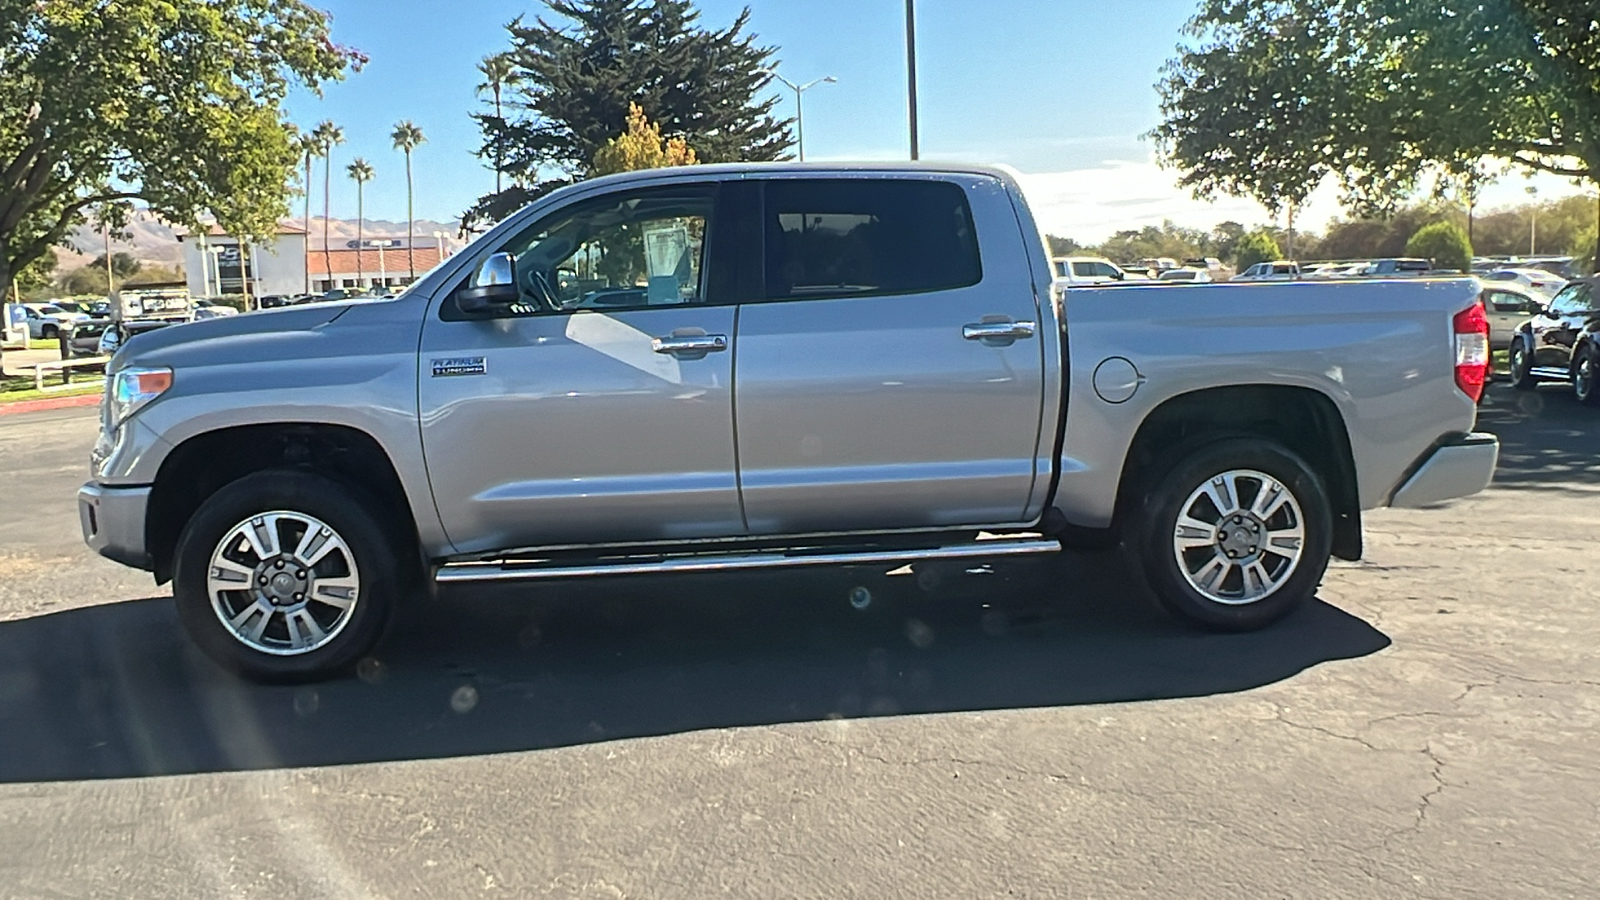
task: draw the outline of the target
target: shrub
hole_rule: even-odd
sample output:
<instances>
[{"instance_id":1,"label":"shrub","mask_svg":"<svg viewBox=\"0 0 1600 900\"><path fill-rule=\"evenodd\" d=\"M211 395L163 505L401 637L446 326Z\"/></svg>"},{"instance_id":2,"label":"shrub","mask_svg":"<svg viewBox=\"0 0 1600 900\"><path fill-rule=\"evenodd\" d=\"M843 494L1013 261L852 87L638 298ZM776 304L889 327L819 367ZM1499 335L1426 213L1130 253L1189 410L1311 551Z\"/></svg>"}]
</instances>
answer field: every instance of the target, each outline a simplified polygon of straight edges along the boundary
<instances>
[{"instance_id":1,"label":"shrub","mask_svg":"<svg viewBox=\"0 0 1600 900\"><path fill-rule=\"evenodd\" d=\"M1439 221L1421 227L1408 241L1404 252L1409 256L1430 259L1435 268L1452 269L1465 272L1469 270L1473 253L1470 243L1463 229L1451 222Z\"/></svg>"}]
</instances>

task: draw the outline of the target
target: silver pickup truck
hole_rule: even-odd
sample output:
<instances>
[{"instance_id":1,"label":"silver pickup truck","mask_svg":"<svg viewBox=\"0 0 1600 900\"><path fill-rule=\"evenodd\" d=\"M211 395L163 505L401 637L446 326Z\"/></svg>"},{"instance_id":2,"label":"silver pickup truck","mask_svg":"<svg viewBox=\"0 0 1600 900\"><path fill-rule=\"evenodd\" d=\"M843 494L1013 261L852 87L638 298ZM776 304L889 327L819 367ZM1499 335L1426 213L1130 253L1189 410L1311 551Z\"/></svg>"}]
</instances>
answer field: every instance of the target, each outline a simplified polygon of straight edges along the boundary
<instances>
[{"instance_id":1,"label":"silver pickup truck","mask_svg":"<svg viewBox=\"0 0 1600 900\"><path fill-rule=\"evenodd\" d=\"M394 300L318 304L183 325L134 338L113 360L91 480L78 496L85 540L103 555L172 581L180 617L195 642L223 665L261 680L311 679L343 671L371 649L397 605L439 583L826 565L883 567L1056 552L1078 539L1124 541L1156 596L1181 618L1216 629L1252 629L1272 622L1312 598L1330 557L1359 558L1362 509L1425 505L1482 490L1495 470L1496 439L1472 432L1486 364L1486 325L1474 280L1067 289L1054 283L1048 253L1017 180L1005 170L967 166L770 164L686 167L595 179L553 193L512 216Z\"/></svg>"}]
</instances>

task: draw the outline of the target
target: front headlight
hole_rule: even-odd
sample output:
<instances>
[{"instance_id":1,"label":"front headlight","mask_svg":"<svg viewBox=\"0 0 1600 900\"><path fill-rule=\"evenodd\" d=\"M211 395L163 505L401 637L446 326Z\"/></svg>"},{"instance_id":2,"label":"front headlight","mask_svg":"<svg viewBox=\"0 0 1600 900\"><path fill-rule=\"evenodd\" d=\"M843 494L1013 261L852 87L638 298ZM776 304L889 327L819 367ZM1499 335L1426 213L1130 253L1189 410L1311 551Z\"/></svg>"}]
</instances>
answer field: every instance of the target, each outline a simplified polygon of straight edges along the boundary
<instances>
[{"instance_id":1,"label":"front headlight","mask_svg":"<svg viewBox=\"0 0 1600 900\"><path fill-rule=\"evenodd\" d=\"M108 427L114 429L139 409L169 389L173 382L173 371L168 367L130 367L117 372L113 378L108 395Z\"/></svg>"}]
</instances>

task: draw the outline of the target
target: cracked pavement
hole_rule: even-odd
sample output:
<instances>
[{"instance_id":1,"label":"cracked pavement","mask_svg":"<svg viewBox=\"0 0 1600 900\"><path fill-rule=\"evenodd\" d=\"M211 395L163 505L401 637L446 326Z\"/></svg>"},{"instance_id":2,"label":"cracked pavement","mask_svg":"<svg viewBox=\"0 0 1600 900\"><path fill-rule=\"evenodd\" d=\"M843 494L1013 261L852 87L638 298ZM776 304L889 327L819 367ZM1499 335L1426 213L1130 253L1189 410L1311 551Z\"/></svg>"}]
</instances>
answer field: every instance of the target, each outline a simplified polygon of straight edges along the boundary
<instances>
[{"instance_id":1,"label":"cracked pavement","mask_svg":"<svg viewBox=\"0 0 1600 900\"><path fill-rule=\"evenodd\" d=\"M263 688L220 675L183 643L163 589L82 549L71 502L95 428L93 409L11 416L0 424L0 785L0 895L7 897L1130 897L1574 897L1600 894L1600 629L1595 584L1600 575L1600 415L1556 391L1526 395L1495 386L1480 423L1506 441L1502 469L1489 492L1434 509L1369 513L1366 560L1333 566L1313 607L1258 635L1187 632L1150 607L1116 553L1086 553L976 576L947 571L931 593L894 579L865 613L848 608L845 572L630 580L524 589L456 591L408 617L356 678L315 686Z\"/></svg>"}]
</instances>

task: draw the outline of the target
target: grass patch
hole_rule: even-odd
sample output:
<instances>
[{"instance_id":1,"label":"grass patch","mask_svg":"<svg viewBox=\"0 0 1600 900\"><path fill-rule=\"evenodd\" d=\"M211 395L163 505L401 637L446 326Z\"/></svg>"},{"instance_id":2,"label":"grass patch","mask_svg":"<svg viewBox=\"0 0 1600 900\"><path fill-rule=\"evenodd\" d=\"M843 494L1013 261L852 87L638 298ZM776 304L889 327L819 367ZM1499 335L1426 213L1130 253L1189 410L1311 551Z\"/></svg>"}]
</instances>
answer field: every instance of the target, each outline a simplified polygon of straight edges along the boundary
<instances>
[{"instance_id":1,"label":"grass patch","mask_svg":"<svg viewBox=\"0 0 1600 900\"><path fill-rule=\"evenodd\" d=\"M60 386L60 376L52 373L47 379L51 384L51 390L41 391L35 389L33 376L8 375L0 377L0 404L29 400L77 396L100 393L103 389L103 375L93 372L80 371L74 373L73 382L64 387Z\"/></svg>"}]
</instances>

